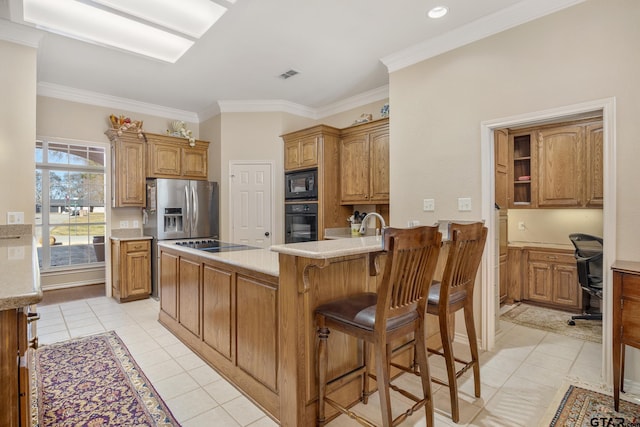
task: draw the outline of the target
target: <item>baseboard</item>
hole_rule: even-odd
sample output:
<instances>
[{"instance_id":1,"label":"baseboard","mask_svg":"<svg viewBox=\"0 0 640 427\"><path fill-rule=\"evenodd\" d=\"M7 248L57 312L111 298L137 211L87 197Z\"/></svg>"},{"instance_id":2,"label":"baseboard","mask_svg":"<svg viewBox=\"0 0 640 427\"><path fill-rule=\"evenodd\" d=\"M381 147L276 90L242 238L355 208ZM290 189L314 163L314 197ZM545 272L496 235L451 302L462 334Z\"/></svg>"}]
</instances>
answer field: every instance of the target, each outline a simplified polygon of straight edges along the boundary
<instances>
[{"instance_id":1,"label":"baseboard","mask_svg":"<svg viewBox=\"0 0 640 427\"><path fill-rule=\"evenodd\" d=\"M42 288L43 291L56 290L63 289L80 287L94 285L104 285L104 283L97 283L91 280L89 281L82 281L70 282L62 284L47 285L43 285Z\"/></svg>"}]
</instances>

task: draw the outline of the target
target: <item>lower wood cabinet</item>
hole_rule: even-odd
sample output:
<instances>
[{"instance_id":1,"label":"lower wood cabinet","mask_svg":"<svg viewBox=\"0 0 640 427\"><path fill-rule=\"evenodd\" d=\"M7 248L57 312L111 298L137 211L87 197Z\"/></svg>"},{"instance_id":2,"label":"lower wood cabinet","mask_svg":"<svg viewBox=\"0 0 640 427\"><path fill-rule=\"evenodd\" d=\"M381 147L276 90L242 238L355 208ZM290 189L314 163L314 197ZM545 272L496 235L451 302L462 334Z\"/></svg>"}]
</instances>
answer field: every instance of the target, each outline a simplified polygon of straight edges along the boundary
<instances>
[{"instance_id":1,"label":"lower wood cabinet","mask_svg":"<svg viewBox=\"0 0 640 427\"><path fill-rule=\"evenodd\" d=\"M540 249L538 250L527 250L527 281L524 287L523 299L550 306L577 311L582 310L582 290L579 284L575 259L571 251L548 250Z\"/></svg>"},{"instance_id":2,"label":"lower wood cabinet","mask_svg":"<svg viewBox=\"0 0 640 427\"><path fill-rule=\"evenodd\" d=\"M30 339L29 333L31 321L37 319L38 315L30 312L28 307L4 310L0 311L0 426L10 427L27 426L31 425L30 412L30 376L28 360L31 348L37 348L37 339Z\"/></svg>"},{"instance_id":3,"label":"lower wood cabinet","mask_svg":"<svg viewBox=\"0 0 640 427\"><path fill-rule=\"evenodd\" d=\"M224 376L236 384L264 409L277 418L279 410L279 388L278 383L279 347L278 277L244 269L229 264L163 247L160 256L160 322Z\"/></svg>"},{"instance_id":4,"label":"lower wood cabinet","mask_svg":"<svg viewBox=\"0 0 640 427\"><path fill-rule=\"evenodd\" d=\"M149 239L139 240L127 240L111 239L112 269L112 295L119 302L124 302L146 298L148 298L151 291L151 244Z\"/></svg>"}]
</instances>

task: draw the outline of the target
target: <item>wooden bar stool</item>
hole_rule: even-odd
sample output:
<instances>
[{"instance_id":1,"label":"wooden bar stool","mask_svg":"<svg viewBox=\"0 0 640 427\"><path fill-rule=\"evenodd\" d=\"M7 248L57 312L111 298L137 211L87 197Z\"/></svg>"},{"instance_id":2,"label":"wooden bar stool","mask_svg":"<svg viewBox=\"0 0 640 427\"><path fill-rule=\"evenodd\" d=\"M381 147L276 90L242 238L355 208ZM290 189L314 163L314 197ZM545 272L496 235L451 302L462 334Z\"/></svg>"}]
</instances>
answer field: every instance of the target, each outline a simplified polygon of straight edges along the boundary
<instances>
[{"instance_id":1,"label":"wooden bar stool","mask_svg":"<svg viewBox=\"0 0 640 427\"><path fill-rule=\"evenodd\" d=\"M375 354L376 378L382 411L383 427L396 426L424 405L426 414L427 426L433 426L433 407L429 371L426 353L425 334L426 300L437 262L441 244L441 236L436 227L419 227L410 229L385 228L383 253L388 255L378 293L363 293L322 305L315 309L318 340L317 360L318 366L318 413L317 424L322 427L325 423L325 402L364 425L375 426L372 422L358 415L326 396L339 386L358 376L362 377L362 402L367 403L369 374L367 363L368 344L372 344ZM392 350L392 342L413 332L416 336L418 364L420 368L423 393L422 399L390 383L390 358ZM365 348L363 365L327 382L327 339L331 329L363 339ZM390 388L417 402L394 420L391 413Z\"/></svg>"},{"instance_id":2,"label":"wooden bar stool","mask_svg":"<svg viewBox=\"0 0 640 427\"><path fill-rule=\"evenodd\" d=\"M452 223L450 227L450 234L451 240L448 255L441 282L434 281L431 286L428 298L427 313L438 316L443 352L428 348L429 352L444 356L447 370L448 382L433 378L434 383L449 386L451 405L451 417L456 424L459 420L459 411L457 379L469 369L473 367L475 396L480 397L481 392L477 342L473 310L473 292L476 276L482 256L488 231L481 222L465 225ZM453 352L452 314L463 308L466 329L470 347L471 361L464 361L456 358ZM456 362L464 365L460 370L456 371Z\"/></svg>"}]
</instances>

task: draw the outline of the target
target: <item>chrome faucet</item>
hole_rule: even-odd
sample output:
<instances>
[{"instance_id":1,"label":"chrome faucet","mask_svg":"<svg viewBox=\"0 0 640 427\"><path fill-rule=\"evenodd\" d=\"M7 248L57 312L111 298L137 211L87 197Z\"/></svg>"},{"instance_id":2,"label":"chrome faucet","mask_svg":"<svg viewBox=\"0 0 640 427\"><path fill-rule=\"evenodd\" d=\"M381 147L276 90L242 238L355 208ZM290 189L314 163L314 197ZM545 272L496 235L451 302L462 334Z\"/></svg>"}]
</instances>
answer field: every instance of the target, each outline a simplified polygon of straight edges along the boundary
<instances>
[{"instance_id":1,"label":"chrome faucet","mask_svg":"<svg viewBox=\"0 0 640 427\"><path fill-rule=\"evenodd\" d=\"M386 228L386 224L384 219L379 213L375 212L371 212L371 213L366 214L364 218L362 219L361 226L359 230L359 234L364 234L366 230L366 223L367 219L371 216L373 216L377 217L381 221L381 225L382 229Z\"/></svg>"}]
</instances>

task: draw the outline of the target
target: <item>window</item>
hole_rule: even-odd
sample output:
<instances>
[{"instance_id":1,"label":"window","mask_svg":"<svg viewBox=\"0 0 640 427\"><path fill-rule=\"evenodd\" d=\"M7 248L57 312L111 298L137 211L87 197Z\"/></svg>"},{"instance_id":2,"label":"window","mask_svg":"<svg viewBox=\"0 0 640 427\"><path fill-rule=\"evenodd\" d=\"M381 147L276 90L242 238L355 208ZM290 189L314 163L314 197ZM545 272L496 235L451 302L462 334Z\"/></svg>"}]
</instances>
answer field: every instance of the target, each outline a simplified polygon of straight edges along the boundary
<instances>
[{"instance_id":1,"label":"window","mask_svg":"<svg viewBox=\"0 0 640 427\"><path fill-rule=\"evenodd\" d=\"M105 147L41 140L36 143L35 155L36 167L36 237L38 241L38 256L41 271L46 271L86 267L92 264L104 265L105 207Z\"/></svg>"}]
</instances>

